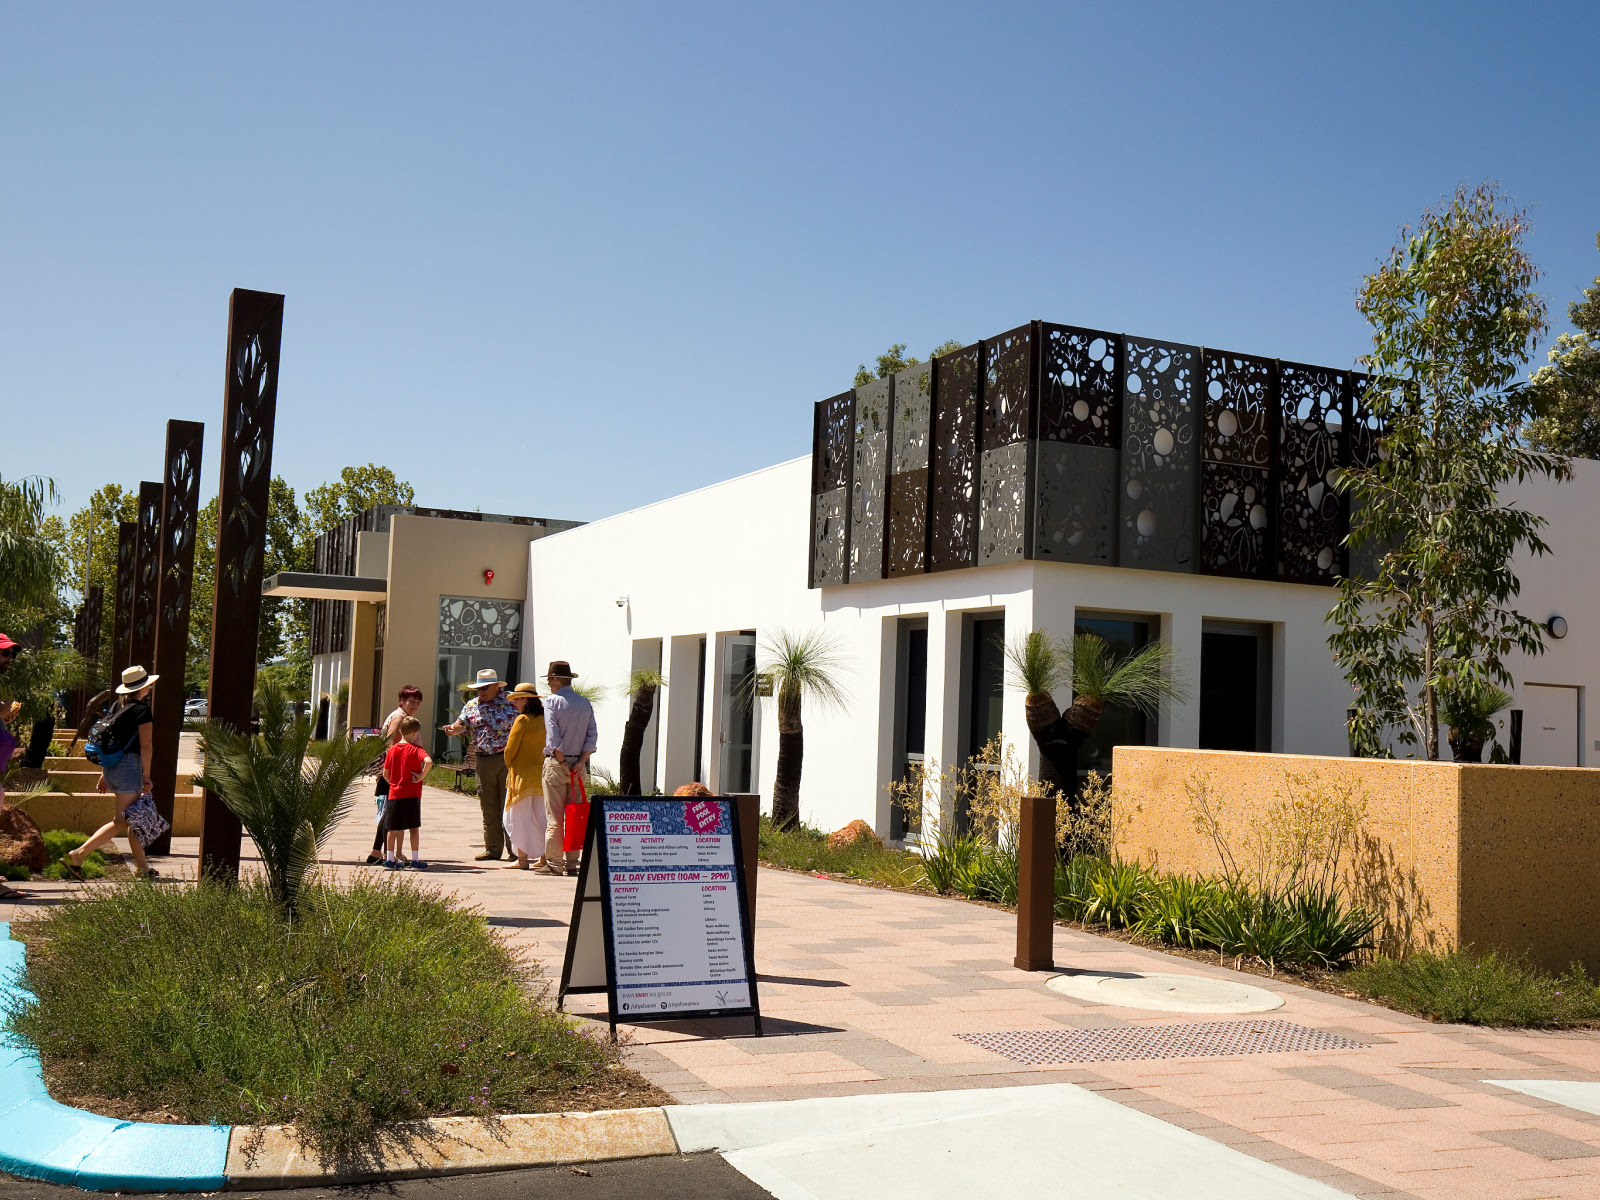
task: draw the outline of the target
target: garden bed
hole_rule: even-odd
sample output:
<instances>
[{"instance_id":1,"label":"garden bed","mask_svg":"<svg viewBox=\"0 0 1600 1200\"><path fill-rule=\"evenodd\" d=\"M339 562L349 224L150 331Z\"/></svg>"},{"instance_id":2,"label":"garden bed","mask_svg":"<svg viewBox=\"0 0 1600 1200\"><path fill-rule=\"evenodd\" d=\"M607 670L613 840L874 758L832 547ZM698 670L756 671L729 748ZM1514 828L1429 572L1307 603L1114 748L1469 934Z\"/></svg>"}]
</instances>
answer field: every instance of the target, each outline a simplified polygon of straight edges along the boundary
<instances>
[{"instance_id":1,"label":"garden bed","mask_svg":"<svg viewBox=\"0 0 1600 1200\"><path fill-rule=\"evenodd\" d=\"M552 1009L536 969L476 911L433 888L385 878L307 889L292 923L262 884L171 886L125 883L92 889L83 899L15 920L12 931L28 946L24 985L39 1003L12 1006L5 1024L38 1046L52 1096L65 1103L118 1118L167 1122L294 1126L323 1153L349 1153L401 1123L427 1117L605 1109L671 1103L670 1098L622 1064L618 1048Z\"/></svg>"},{"instance_id":2,"label":"garden bed","mask_svg":"<svg viewBox=\"0 0 1600 1200\"><path fill-rule=\"evenodd\" d=\"M1110 923L1062 918L1062 878L1076 873L1067 867L1058 873L1057 925L1186 959L1303 986L1438 1021L1520 1028L1600 1029L1600 987L1577 966L1557 976L1524 961L1460 950L1442 954L1415 953L1399 959L1349 952L1335 968L1292 962L1271 963L1248 955L1221 954L1216 948L1180 945L1128 927L1125 900L1122 928ZM940 843L929 861L913 851L889 849L865 837L848 846L829 849L825 833L804 827L776 832L764 817L760 834L762 866L900 892L941 896L1014 914L1016 905L990 897L1016 893L1015 860L991 849L977 851L965 870L951 871L949 843ZM939 877L958 876L967 890L935 888L929 874ZM1066 898L1067 906L1081 906L1087 897Z\"/></svg>"}]
</instances>

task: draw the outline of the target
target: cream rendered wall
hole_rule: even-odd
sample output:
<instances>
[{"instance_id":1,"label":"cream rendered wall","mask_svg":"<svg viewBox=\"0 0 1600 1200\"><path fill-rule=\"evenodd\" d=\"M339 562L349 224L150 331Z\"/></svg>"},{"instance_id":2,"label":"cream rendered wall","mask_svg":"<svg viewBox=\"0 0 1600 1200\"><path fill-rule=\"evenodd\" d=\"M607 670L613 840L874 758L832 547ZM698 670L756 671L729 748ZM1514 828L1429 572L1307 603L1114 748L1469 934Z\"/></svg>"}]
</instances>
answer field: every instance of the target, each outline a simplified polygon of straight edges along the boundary
<instances>
[{"instance_id":1,"label":"cream rendered wall","mask_svg":"<svg viewBox=\"0 0 1600 1200\"><path fill-rule=\"evenodd\" d=\"M929 626L927 750L944 763L960 748L962 622L970 613L1003 610L1008 641L1037 624L1058 636L1070 633L1075 615L1099 612L1147 614L1156 620L1190 682L1189 696L1161 713L1159 743L1190 748L1198 744L1201 632L1206 619L1258 623L1271 627L1274 658L1272 748L1285 753L1345 755L1345 714L1352 693L1328 654L1326 616L1337 595L1329 588L1070 564L1017 563L817 590L806 589L810 459L800 459L542 539L529 549L526 645L534 645L539 659L568 658L585 679L613 689L596 710L601 733L597 761L613 773L627 708L623 691L637 639L662 639L669 683L658 708L660 781L667 791L689 778L693 735L695 638L709 638L704 748L709 786L716 790L717 634L730 631L823 628L837 637L850 668L850 710L842 714L807 709L802 819L830 830L860 816L885 833L889 815L883 790L893 769L894 623L902 616L927 615ZM1598 593L1600 563L1592 552L1592 514L1600 510L1600 464L1583 463L1576 485L1534 487L1527 500L1553 517L1547 537L1559 553L1523 570L1523 610L1541 619L1560 610L1573 627L1568 639L1529 669L1532 682L1589 684L1600 652L1600 636L1576 601ZM757 749L759 789L769 806L776 761L776 722L767 700ZM1038 769L1018 693L1007 684L1003 733Z\"/></svg>"},{"instance_id":2,"label":"cream rendered wall","mask_svg":"<svg viewBox=\"0 0 1600 1200\"><path fill-rule=\"evenodd\" d=\"M423 717L431 721L435 702L439 599L444 595L519 600L525 599L527 554L530 537L539 537L539 527L496 522L475 522L397 514L391 520L387 574L387 624L380 706L387 714L401 686L413 683L424 692ZM531 675L525 611L521 669L524 679ZM486 585L482 576L486 568L495 571L494 583ZM459 707L451 697L452 709Z\"/></svg>"}]
</instances>

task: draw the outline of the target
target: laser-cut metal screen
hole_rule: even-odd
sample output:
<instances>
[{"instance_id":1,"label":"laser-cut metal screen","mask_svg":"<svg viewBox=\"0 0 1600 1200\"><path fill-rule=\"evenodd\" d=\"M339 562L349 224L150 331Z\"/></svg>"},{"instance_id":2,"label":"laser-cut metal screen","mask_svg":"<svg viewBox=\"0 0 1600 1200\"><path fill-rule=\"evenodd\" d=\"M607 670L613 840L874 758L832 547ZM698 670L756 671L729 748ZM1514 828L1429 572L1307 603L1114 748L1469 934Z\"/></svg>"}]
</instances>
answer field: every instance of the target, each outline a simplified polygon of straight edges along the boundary
<instances>
[{"instance_id":1,"label":"laser-cut metal screen","mask_svg":"<svg viewBox=\"0 0 1600 1200\"><path fill-rule=\"evenodd\" d=\"M812 587L835 586L846 582L850 481L853 462L855 393L851 391L821 402L816 406L814 439L810 578Z\"/></svg>"},{"instance_id":2,"label":"laser-cut metal screen","mask_svg":"<svg viewBox=\"0 0 1600 1200\"><path fill-rule=\"evenodd\" d=\"M812 467L810 573L813 586L876 581L929 572L1030 560L1117 566L1329 585L1353 568L1344 541L1349 525L1348 502L1334 487L1338 468L1377 455L1377 429L1362 401L1364 378L1354 372L1072 326L1032 322L818 404Z\"/></svg>"},{"instance_id":3,"label":"laser-cut metal screen","mask_svg":"<svg viewBox=\"0 0 1600 1200\"><path fill-rule=\"evenodd\" d=\"M978 456L978 407L981 378L981 346L977 344L938 357L934 363L934 414L930 444L930 483L928 560L930 572L975 566L977 546Z\"/></svg>"}]
</instances>

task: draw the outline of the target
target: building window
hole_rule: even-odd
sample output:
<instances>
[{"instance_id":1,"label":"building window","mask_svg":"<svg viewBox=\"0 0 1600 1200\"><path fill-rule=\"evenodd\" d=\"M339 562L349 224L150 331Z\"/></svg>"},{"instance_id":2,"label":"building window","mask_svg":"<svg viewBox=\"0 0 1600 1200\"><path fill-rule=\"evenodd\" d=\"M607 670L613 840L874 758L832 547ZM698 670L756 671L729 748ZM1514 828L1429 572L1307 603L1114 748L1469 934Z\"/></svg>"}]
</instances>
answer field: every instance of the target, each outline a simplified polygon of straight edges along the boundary
<instances>
[{"instance_id":1,"label":"building window","mask_svg":"<svg viewBox=\"0 0 1600 1200\"><path fill-rule=\"evenodd\" d=\"M1202 628L1199 749L1207 749L1267 752L1271 747L1271 626L1215 621L1206 621Z\"/></svg>"},{"instance_id":2,"label":"building window","mask_svg":"<svg viewBox=\"0 0 1600 1200\"><path fill-rule=\"evenodd\" d=\"M442 761L459 761L467 748L464 739L449 737L436 727L452 722L460 707L473 696L472 686L479 671L492 668L508 686L518 682L523 605L517 601L441 596L439 609L438 670L435 687L434 756Z\"/></svg>"},{"instance_id":3,"label":"building window","mask_svg":"<svg viewBox=\"0 0 1600 1200\"><path fill-rule=\"evenodd\" d=\"M964 622L960 711L961 761L975 770L996 771L997 764L971 764L971 760L1001 734L1004 688L1004 613L968 615ZM962 834L970 831L970 796L963 786L954 797L954 828Z\"/></svg>"},{"instance_id":4,"label":"building window","mask_svg":"<svg viewBox=\"0 0 1600 1200\"><path fill-rule=\"evenodd\" d=\"M900 782L911 782L924 763L927 702L927 674L928 622L926 616L898 619L896 654L894 738L895 742L894 778ZM908 832L920 832L920 812L912 814L908 824L907 813L897 804L891 803L889 814L889 838L902 841Z\"/></svg>"},{"instance_id":5,"label":"building window","mask_svg":"<svg viewBox=\"0 0 1600 1200\"><path fill-rule=\"evenodd\" d=\"M1108 778L1112 770L1114 747L1118 745L1139 745L1154 744L1156 740L1156 721L1133 709L1113 705L1105 707L1094 730L1083 744L1079 758L1079 778L1093 770ZM1102 614L1079 616L1074 626L1076 634L1092 634L1103 639L1117 658L1125 658L1150 643L1153 623L1150 618Z\"/></svg>"}]
</instances>

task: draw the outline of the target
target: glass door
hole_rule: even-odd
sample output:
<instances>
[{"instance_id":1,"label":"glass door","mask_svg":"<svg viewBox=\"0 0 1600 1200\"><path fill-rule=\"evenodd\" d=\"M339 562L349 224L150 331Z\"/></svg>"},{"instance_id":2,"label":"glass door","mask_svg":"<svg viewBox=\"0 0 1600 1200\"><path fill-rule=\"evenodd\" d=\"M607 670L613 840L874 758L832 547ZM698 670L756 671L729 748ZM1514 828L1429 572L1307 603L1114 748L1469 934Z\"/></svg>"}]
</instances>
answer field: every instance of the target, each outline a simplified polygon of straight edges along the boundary
<instances>
[{"instance_id":1,"label":"glass door","mask_svg":"<svg viewBox=\"0 0 1600 1200\"><path fill-rule=\"evenodd\" d=\"M755 742L755 707L756 635L752 630L739 633L723 635L723 669L721 702L722 726L719 737L720 753L719 791L724 794L751 792Z\"/></svg>"}]
</instances>

